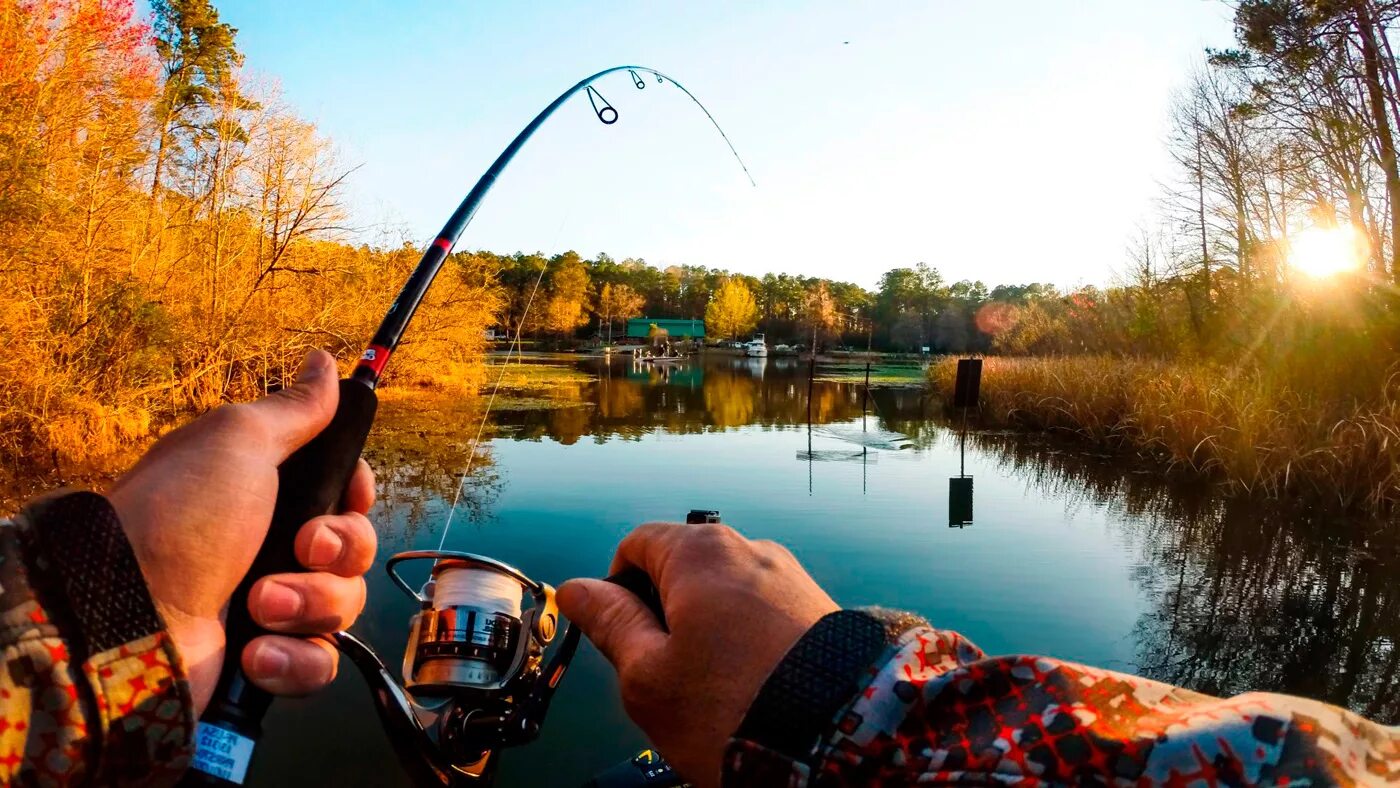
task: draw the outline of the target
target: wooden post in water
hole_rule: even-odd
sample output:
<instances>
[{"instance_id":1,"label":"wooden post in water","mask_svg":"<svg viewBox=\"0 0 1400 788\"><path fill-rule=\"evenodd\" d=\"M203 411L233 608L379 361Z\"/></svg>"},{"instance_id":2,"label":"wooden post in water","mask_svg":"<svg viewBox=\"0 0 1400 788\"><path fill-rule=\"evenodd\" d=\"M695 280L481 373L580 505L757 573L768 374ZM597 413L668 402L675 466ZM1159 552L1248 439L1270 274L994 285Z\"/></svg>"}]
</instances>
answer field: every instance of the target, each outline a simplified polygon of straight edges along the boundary
<instances>
[{"instance_id":1,"label":"wooden post in water","mask_svg":"<svg viewBox=\"0 0 1400 788\"><path fill-rule=\"evenodd\" d=\"M815 353L813 352L809 360L809 385L807 395L807 420L810 428L813 416L812 409L812 404L814 384L815 364Z\"/></svg>"},{"instance_id":2,"label":"wooden post in water","mask_svg":"<svg viewBox=\"0 0 1400 788\"><path fill-rule=\"evenodd\" d=\"M813 351L809 363L809 385L807 395L807 427L808 449L809 481L809 497L813 492L812 444L812 424L813 414L812 405L814 382L815 358L815 351Z\"/></svg>"},{"instance_id":3,"label":"wooden post in water","mask_svg":"<svg viewBox=\"0 0 1400 788\"><path fill-rule=\"evenodd\" d=\"M867 408L870 398L870 376L871 364L868 359L865 368L865 373L864 388L862 394L862 426L863 432L866 431L866 422Z\"/></svg>"}]
</instances>

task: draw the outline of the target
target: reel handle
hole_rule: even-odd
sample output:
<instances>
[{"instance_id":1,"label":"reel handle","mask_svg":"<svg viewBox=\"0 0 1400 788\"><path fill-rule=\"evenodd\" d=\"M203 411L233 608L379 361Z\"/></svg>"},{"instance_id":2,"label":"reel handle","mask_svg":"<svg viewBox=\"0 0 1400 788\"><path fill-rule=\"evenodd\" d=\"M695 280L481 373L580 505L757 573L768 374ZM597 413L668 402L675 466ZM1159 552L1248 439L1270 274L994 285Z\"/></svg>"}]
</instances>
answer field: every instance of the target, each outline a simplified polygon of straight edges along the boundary
<instances>
[{"instance_id":1,"label":"reel handle","mask_svg":"<svg viewBox=\"0 0 1400 788\"><path fill-rule=\"evenodd\" d=\"M621 571L604 579L630 591L644 602L659 622L663 630L669 631L658 591L650 577L640 568L633 567ZM691 509L687 514L685 524L696 524L719 523L721 519L720 513L716 510Z\"/></svg>"},{"instance_id":2,"label":"reel handle","mask_svg":"<svg viewBox=\"0 0 1400 788\"><path fill-rule=\"evenodd\" d=\"M377 396L372 388L354 379L339 380L339 403L329 426L291 456L278 468L278 491L269 531L249 571L231 598L226 624L227 642L223 668L211 701L200 720L196 737L197 751L181 785L241 785L254 748L262 733L261 723L273 696L252 684L241 669L241 655L248 642L265 632L252 621L248 611L248 594L254 582L268 574L303 571L294 554L294 540L302 525L312 518L334 511L355 469L377 409Z\"/></svg>"},{"instance_id":3,"label":"reel handle","mask_svg":"<svg viewBox=\"0 0 1400 788\"><path fill-rule=\"evenodd\" d=\"M647 573L640 568L630 567L604 579L619 586L631 592L643 601L657 619L663 630L669 631L658 590Z\"/></svg>"}]
</instances>

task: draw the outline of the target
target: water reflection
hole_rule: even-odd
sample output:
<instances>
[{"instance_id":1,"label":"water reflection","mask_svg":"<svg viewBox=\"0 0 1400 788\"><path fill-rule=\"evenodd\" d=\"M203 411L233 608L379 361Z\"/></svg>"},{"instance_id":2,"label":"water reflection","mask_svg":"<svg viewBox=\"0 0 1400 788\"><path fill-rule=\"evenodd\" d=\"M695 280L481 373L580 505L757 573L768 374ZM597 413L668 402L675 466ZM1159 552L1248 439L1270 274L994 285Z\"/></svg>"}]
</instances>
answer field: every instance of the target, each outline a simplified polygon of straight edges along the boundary
<instances>
[{"instance_id":1,"label":"water reflection","mask_svg":"<svg viewBox=\"0 0 1400 788\"><path fill-rule=\"evenodd\" d=\"M604 573L617 541L636 523L711 507L752 537L774 539L789 546L838 602L917 609L937 625L962 631L992 653L1040 653L1150 676L1216 694L1275 689L1343 704L1389 724L1399 720L1400 622L1400 559L1382 524L1350 521L1331 514L1215 498L1209 488L1167 479L1159 470L1021 435L971 429L965 446L919 387L877 387L865 398L860 368L818 368L814 382L795 360L712 358L658 369L617 360L558 357L529 360L570 374L530 376L537 388L505 392L474 458L471 445L481 415L477 404L387 394L369 450L382 484L373 518L381 534L381 557L403 548L437 546L463 465L473 465L447 546L500 557L549 582ZM327 695L275 705L254 783L404 785L361 685L347 672ZM625 718L610 667L585 647L562 687L540 742L505 758L502 784L528 788L578 784L647 742ZM376 567L369 577L369 607L355 629L392 661L401 652L412 607ZM968 513L943 480L976 477L975 510ZM961 522L975 518L975 527L947 528L947 513Z\"/></svg>"},{"instance_id":2,"label":"water reflection","mask_svg":"<svg viewBox=\"0 0 1400 788\"><path fill-rule=\"evenodd\" d=\"M399 549L413 542L420 528L431 521L441 502L454 502L463 518L479 521L487 519L503 482L491 456L488 441L473 447L474 432L482 417L482 405L479 400L445 397L425 392L390 392L384 399L364 455L375 470L379 506L385 520L395 523L395 527L381 531L381 552Z\"/></svg>"},{"instance_id":3,"label":"water reflection","mask_svg":"<svg viewBox=\"0 0 1400 788\"><path fill-rule=\"evenodd\" d=\"M931 440L931 430L926 426L923 390L914 386L875 388L867 406L863 385L856 382L809 381L807 367L793 358L764 359L720 356L662 365L635 362L624 358L586 358L576 362L595 376L593 381L577 385L569 398L590 407L531 408L512 411L508 404L493 417L501 436L526 441L546 437L569 446L586 435L600 442L613 438L636 439L657 430L679 435L728 430L748 425L779 428L845 422L861 417L865 407L873 418L890 419L885 428L908 435L899 426L912 428L914 442ZM534 363L560 363L537 358Z\"/></svg>"},{"instance_id":4,"label":"water reflection","mask_svg":"<svg viewBox=\"0 0 1400 788\"><path fill-rule=\"evenodd\" d=\"M1400 575L1395 543L1381 534L1385 524L1352 521L1338 515L1240 499L1219 500L1206 485L1167 481L1155 468L1126 466L1121 460L1016 434L972 431L971 448L994 458L1004 473L1019 480L1043 499L1064 501L1067 511L1104 506L1140 555L1134 578L1148 605L1134 629L1140 671L1152 677L1212 693L1270 690L1303 694L1347 706L1387 721L1400 720L1399 666L1400 604L1396 590ZM806 446L798 442L795 458L805 462L848 462L862 465L862 485L881 453L930 450L941 435L957 440L918 387L875 387L867 402L860 382L808 381L808 368L795 360L722 358L656 368L615 360L586 360L581 365L596 376L576 393L593 406L502 413L503 435L518 440L548 438L567 445L587 436L600 443L614 438L635 440L650 433L693 434L756 425L770 429L811 428ZM960 527L973 523L973 479L961 468L949 481L949 526ZM811 435L840 441L813 449Z\"/></svg>"},{"instance_id":5,"label":"water reflection","mask_svg":"<svg viewBox=\"0 0 1400 788\"><path fill-rule=\"evenodd\" d=\"M1198 484L1166 482L1150 468L1126 468L1115 458L1090 455L1019 436L993 433L971 435L973 442L1045 496L1067 497L1071 504L1097 504L1116 510L1119 527L1142 556L1136 580L1149 605L1133 630L1142 674L1209 693L1226 695L1253 690L1286 692L1326 700L1391 724L1400 719L1400 695L1396 685L1400 651L1395 646L1400 630L1400 567L1395 540L1384 532L1391 523L1350 520L1336 513L1241 499L1220 500Z\"/></svg>"}]
</instances>

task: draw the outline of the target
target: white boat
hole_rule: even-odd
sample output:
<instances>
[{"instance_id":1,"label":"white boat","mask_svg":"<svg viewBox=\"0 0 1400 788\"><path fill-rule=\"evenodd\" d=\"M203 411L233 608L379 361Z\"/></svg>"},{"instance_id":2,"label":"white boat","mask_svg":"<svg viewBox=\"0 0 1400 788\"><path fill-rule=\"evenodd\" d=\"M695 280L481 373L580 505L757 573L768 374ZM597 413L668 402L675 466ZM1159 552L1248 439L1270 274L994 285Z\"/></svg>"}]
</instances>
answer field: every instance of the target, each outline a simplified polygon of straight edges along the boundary
<instances>
[{"instance_id":1,"label":"white boat","mask_svg":"<svg viewBox=\"0 0 1400 788\"><path fill-rule=\"evenodd\" d=\"M751 357L768 357L768 349L764 334L756 334L752 340L744 344L743 348L746 356Z\"/></svg>"}]
</instances>

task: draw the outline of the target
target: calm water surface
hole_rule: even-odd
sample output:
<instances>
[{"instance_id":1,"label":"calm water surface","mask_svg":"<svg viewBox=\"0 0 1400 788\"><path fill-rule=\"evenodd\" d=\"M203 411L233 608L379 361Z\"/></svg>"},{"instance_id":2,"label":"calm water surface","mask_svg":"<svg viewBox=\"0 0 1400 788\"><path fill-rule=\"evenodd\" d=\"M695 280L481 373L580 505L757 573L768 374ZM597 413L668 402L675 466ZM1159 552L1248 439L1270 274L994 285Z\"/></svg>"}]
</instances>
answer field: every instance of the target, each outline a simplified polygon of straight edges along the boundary
<instances>
[{"instance_id":1,"label":"calm water surface","mask_svg":"<svg viewBox=\"0 0 1400 788\"><path fill-rule=\"evenodd\" d=\"M604 574L616 542L637 522L680 519L690 508L714 508L746 535L777 540L790 548L840 604L892 606L918 611L939 627L959 630L990 653L1039 653L1159 678L1210 692L1283 690L1346 705L1386 722L1400 721L1398 565L1393 548L1361 524L1320 513L1214 500L1205 491L1171 483L1159 472L1030 438L972 429L964 447L919 386L899 385L900 371L877 369L868 407L856 368L820 367L809 388L806 367L791 359L708 358L660 373L619 359L533 358L500 398L445 546L495 556L555 586L567 577ZM381 499L373 515L381 536L381 560L398 550L436 547L479 415L476 405L411 398L387 401L369 453L380 476ZM405 785L359 677L348 663L330 693L276 705L250 783ZM575 786L646 743L621 710L611 669L585 644L559 693L540 741L505 755L501 786ZM369 608L356 630L397 666L413 606L376 567L371 576ZM972 476L975 495L971 525L950 527L950 476Z\"/></svg>"}]
</instances>

